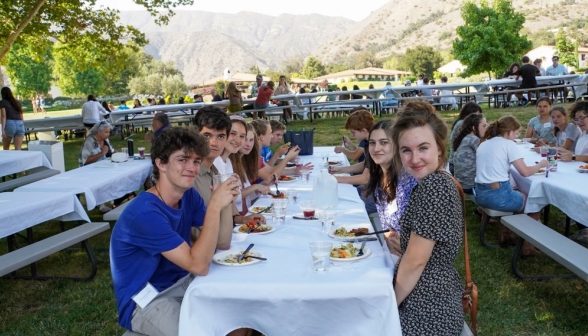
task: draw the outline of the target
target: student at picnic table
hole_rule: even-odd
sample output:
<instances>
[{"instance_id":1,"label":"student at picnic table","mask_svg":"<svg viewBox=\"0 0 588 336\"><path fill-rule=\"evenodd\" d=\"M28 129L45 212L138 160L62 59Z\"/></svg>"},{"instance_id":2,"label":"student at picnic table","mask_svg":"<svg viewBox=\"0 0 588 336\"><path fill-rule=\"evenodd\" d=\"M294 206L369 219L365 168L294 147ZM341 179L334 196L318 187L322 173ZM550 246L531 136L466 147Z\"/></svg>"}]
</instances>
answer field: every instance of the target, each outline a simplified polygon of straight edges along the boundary
<instances>
[{"instance_id":1,"label":"student at picnic table","mask_svg":"<svg viewBox=\"0 0 588 336\"><path fill-rule=\"evenodd\" d=\"M557 142L554 146L573 152L575 151L577 140L581 133L580 129L574 122L568 123L567 116L567 112L563 106L554 106L549 112L553 124L553 128L552 132L555 137Z\"/></svg>"},{"instance_id":2,"label":"student at picnic table","mask_svg":"<svg viewBox=\"0 0 588 336\"><path fill-rule=\"evenodd\" d=\"M550 116L551 100L547 97L542 97L537 100L536 108L538 115L530 119L526 129L525 138L531 138L530 143L536 143L540 145L556 145L557 140L553 133L554 126Z\"/></svg>"},{"instance_id":3,"label":"student at picnic table","mask_svg":"<svg viewBox=\"0 0 588 336\"><path fill-rule=\"evenodd\" d=\"M236 178L230 178L219 186L212 194L208 207L192 186L203 158L209 153L205 138L192 131L179 127L166 130L152 148L153 173L158 181L156 185L138 196L136 200L123 211L113 230L110 244L111 267L120 325L129 330L149 335L178 335L180 306L186 290L194 277L207 275L213 255L219 246L220 226L220 211L232 202L238 193L238 184ZM191 245L190 239L191 227L200 227L200 238ZM149 292L155 296L149 300L141 301L137 298ZM237 330L229 335L246 335L247 330Z\"/></svg>"},{"instance_id":4,"label":"student at picnic table","mask_svg":"<svg viewBox=\"0 0 588 336\"><path fill-rule=\"evenodd\" d=\"M230 113L238 112L243 110L242 90L238 89L235 82L230 82L226 89L225 96L229 101L229 104L226 110Z\"/></svg>"},{"instance_id":5,"label":"student at picnic table","mask_svg":"<svg viewBox=\"0 0 588 336\"><path fill-rule=\"evenodd\" d=\"M207 205L209 203L212 196L213 179L215 175L220 175L219 171L213 162L220 156L226 145L227 139L231 130L232 123L228 115L218 107L212 106L206 106L200 109L195 119L195 124L199 132L207 141L209 149L208 155L202 158L202 164L194 181L194 187ZM261 215L255 214L248 216L241 216L235 205L233 203L221 210L220 216L221 224L219 242L220 248L229 249L234 224L243 224L255 221L265 223L265 218ZM198 235L198 230L193 230L193 236L195 239Z\"/></svg>"},{"instance_id":6,"label":"student at picnic table","mask_svg":"<svg viewBox=\"0 0 588 336\"><path fill-rule=\"evenodd\" d=\"M370 198L374 200L380 222L383 229L390 229L390 232L384 234L389 249L391 253L397 256L401 255L400 244L400 235L401 228L399 222L402 215L407 205L412 191L417 182L414 178L403 169L400 174L397 173L393 163L393 153L392 132L393 120L388 119L377 122L371 129L369 135L369 155L367 155L367 166L369 170L369 180L365 187L364 196L366 199Z\"/></svg>"},{"instance_id":7,"label":"student at picnic table","mask_svg":"<svg viewBox=\"0 0 588 336\"><path fill-rule=\"evenodd\" d=\"M477 103L473 102L469 102L463 106L457 119L456 119L451 127L450 140L450 144L452 144L462 124L466 117L472 114L478 114L476 113L482 114L483 110ZM454 154L452 146L450 146L449 163L449 170L453 175L454 167Z\"/></svg>"},{"instance_id":8,"label":"student at picnic table","mask_svg":"<svg viewBox=\"0 0 588 336\"><path fill-rule=\"evenodd\" d=\"M152 131L146 133L144 139L152 144L161 134L164 130L170 127L169 117L164 113L156 113L153 118L152 123Z\"/></svg>"},{"instance_id":9,"label":"student at picnic table","mask_svg":"<svg viewBox=\"0 0 588 336\"><path fill-rule=\"evenodd\" d=\"M478 206L504 212L523 212L527 198L522 192L513 190L510 181L510 169L511 165L524 177L528 177L549 166L548 160L542 160L533 166L526 166L522 154L514 141L518 136L521 125L513 116L504 116L488 125L482 141L476 152L475 202ZM523 255L536 255L537 251L532 245L525 241L522 250ZM540 212L527 214L539 222ZM510 243L506 240L501 243Z\"/></svg>"},{"instance_id":10,"label":"student at picnic table","mask_svg":"<svg viewBox=\"0 0 588 336\"><path fill-rule=\"evenodd\" d=\"M458 187L449 174L445 172L447 127L442 119L428 109L418 111L406 111L401 113L392 128L393 160L396 171L403 169L417 180L417 184L412 191L409 202L400 220L400 247L402 255L395 268L394 287L403 335L460 335L464 324L462 297L463 290L460 277L454 265L462 244L463 234L463 209Z\"/></svg>"},{"instance_id":11,"label":"student at picnic table","mask_svg":"<svg viewBox=\"0 0 588 336\"><path fill-rule=\"evenodd\" d=\"M283 155L287 152L290 147L290 144L285 144L277 148L275 156L270 147L277 145L282 142L283 136L286 131L286 126L277 120L270 120L271 134L270 146L265 146L262 149L261 155L266 163L270 166L274 166L278 160Z\"/></svg>"},{"instance_id":12,"label":"student at picnic table","mask_svg":"<svg viewBox=\"0 0 588 336\"><path fill-rule=\"evenodd\" d=\"M345 129L349 131L352 137L356 139L359 143L357 147L353 144L347 136L343 136L343 146L335 146L334 151L337 153L342 153L346 155L349 160L354 160L360 162L364 162L368 144L368 137L371 127L373 127L375 120L371 112L366 107L355 107L350 111L350 115L346 122ZM353 171L353 173L361 172L362 169L358 171ZM350 173L352 171L345 171Z\"/></svg>"}]
</instances>

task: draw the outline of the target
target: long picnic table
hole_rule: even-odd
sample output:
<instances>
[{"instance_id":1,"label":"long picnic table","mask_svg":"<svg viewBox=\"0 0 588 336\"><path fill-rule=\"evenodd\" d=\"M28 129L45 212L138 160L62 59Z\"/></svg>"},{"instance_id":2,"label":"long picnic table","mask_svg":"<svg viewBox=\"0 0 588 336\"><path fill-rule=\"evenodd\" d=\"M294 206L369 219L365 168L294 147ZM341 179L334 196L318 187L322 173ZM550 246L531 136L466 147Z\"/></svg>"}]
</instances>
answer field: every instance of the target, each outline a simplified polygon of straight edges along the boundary
<instances>
[{"instance_id":1,"label":"long picnic table","mask_svg":"<svg viewBox=\"0 0 588 336\"><path fill-rule=\"evenodd\" d=\"M146 180L150 176L152 169L152 164L150 159L135 160L131 158L126 162L112 164L109 160L105 160L67 171L61 174L17 188L14 192L19 192L23 193L44 191L45 192L65 192L74 195L81 194L85 195L87 209L91 210L99 204L116 199L141 188Z\"/></svg>"},{"instance_id":2,"label":"long picnic table","mask_svg":"<svg viewBox=\"0 0 588 336\"><path fill-rule=\"evenodd\" d=\"M48 168L53 168L45 155L40 151L4 150L0 150L0 177L18 173L27 170L38 167L44 166Z\"/></svg>"},{"instance_id":3,"label":"long picnic table","mask_svg":"<svg viewBox=\"0 0 588 336\"><path fill-rule=\"evenodd\" d=\"M312 269L311 258L308 243L314 241L332 241L336 246L338 242L321 231L321 222L312 220L296 220L292 216L302 216L299 202L312 199L312 183L306 184L299 179L289 183L279 182L280 192L292 189L298 190L298 204L288 204L285 225L277 226L275 231L265 235L247 235L245 241L232 241L231 250L242 250L252 243L256 244L253 250L261 252L269 260L242 267L232 267L212 264L208 275L204 277L195 277L185 294L181 309L179 335L224 335L237 328L250 327L269 335L399 335L401 331L394 290L392 285L394 265L387 247L379 244L377 240L368 242L366 246L371 250L371 255L357 262L335 262L327 272L317 272ZM339 203L336 209L336 226L358 224L371 225L362 201L353 185L338 184ZM348 164L344 155L333 153L333 147L316 147L312 156L301 156L302 161L311 161L315 167L311 177L320 173L323 152L329 152L329 160L343 161ZM255 205L271 205L271 199L262 196Z\"/></svg>"}]
</instances>

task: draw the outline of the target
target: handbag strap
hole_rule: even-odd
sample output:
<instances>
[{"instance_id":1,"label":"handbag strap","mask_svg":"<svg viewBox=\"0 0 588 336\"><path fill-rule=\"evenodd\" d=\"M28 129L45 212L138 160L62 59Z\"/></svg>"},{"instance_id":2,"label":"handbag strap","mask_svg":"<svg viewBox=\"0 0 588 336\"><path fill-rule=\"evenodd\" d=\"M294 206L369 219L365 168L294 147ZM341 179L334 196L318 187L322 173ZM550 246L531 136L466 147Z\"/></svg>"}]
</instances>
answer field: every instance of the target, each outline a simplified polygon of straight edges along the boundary
<instances>
[{"instance_id":1,"label":"handbag strap","mask_svg":"<svg viewBox=\"0 0 588 336\"><path fill-rule=\"evenodd\" d=\"M469 251L467 231L466 216L466 208L465 195L461 184L456 180L454 176L453 176L447 172L445 172L454 182L459 192L462 204L463 214L464 236L463 234L464 250L465 273L466 277L466 287L470 288L473 284L471 275L469 255Z\"/></svg>"}]
</instances>

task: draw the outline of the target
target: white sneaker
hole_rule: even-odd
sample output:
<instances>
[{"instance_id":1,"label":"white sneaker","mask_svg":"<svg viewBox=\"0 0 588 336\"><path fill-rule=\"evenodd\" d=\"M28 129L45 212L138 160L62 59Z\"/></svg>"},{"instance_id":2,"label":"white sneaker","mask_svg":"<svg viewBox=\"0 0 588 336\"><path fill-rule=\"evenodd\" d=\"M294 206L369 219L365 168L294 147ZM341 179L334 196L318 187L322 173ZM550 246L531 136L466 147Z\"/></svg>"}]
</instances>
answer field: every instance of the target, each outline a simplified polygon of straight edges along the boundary
<instances>
[{"instance_id":1,"label":"white sneaker","mask_svg":"<svg viewBox=\"0 0 588 336\"><path fill-rule=\"evenodd\" d=\"M105 205L106 204L101 204L99 208L101 212L106 213L112 210L112 208Z\"/></svg>"}]
</instances>

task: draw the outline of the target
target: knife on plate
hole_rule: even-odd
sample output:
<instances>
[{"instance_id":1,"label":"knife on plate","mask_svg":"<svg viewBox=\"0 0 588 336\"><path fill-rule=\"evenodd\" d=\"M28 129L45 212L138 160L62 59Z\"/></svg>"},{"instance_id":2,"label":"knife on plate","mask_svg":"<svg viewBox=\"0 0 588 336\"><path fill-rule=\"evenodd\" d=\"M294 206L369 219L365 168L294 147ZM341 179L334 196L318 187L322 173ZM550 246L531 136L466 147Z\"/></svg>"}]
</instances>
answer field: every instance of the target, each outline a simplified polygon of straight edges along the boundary
<instances>
[{"instance_id":1,"label":"knife on plate","mask_svg":"<svg viewBox=\"0 0 588 336\"><path fill-rule=\"evenodd\" d=\"M242 254L240 254L237 260L239 264L242 260L243 260L247 252L248 253L254 245L253 243L251 244L250 244Z\"/></svg>"},{"instance_id":2,"label":"knife on plate","mask_svg":"<svg viewBox=\"0 0 588 336\"><path fill-rule=\"evenodd\" d=\"M306 218L306 217L293 216L293 219L300 220L318 220L318 218L316 217L310 217Z\"/></svg>"},{"instance_id":3,"label":"knife on plate","mask_svg":"<svg viewBox=\"0 0 588 336\"><path fill-rule=\"evenodd\" d=\"M258 214L265 213L269 211L273 206L273 204L265 208L258 212Z\"/></svg>"}]
</instances>

